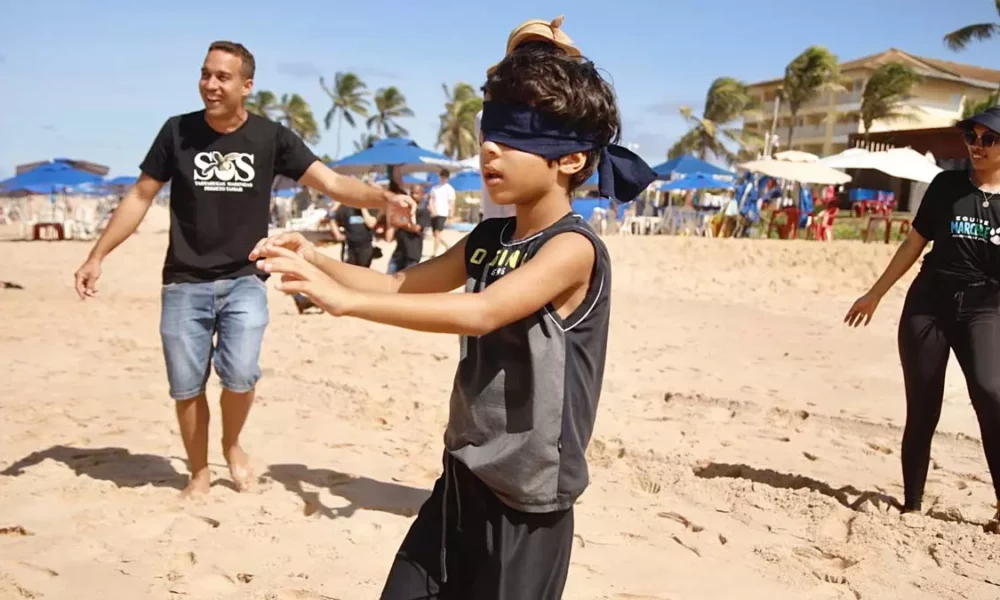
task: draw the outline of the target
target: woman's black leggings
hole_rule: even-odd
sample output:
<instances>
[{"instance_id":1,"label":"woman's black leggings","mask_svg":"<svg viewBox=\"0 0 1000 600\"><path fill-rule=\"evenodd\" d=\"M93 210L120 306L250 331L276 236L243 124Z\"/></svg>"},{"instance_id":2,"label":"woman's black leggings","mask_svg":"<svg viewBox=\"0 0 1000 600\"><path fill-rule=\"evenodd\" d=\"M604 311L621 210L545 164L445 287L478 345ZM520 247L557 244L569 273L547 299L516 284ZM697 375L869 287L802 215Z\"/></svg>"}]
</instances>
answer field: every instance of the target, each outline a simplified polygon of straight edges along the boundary
<instances>
[{"instance_id":1,"label":"woman's black leggings","mask_svg":"<svg viewBox=\"0 0 1000 600\"><path fill-rule=\"evenodd\" d=\"M979 422L982 440L997 499L1000 500L1000 286L993 282L961 287L951 285L930 274L921 272L913 282L906 298L898 331L898 343L905 383L907 414L902 444L902 464L905 492L905 508L911 510L920 510L929 463L932 439L941 413L949 350L953 350L965 376L970 397Z\"/></svg>"}]
</instances>

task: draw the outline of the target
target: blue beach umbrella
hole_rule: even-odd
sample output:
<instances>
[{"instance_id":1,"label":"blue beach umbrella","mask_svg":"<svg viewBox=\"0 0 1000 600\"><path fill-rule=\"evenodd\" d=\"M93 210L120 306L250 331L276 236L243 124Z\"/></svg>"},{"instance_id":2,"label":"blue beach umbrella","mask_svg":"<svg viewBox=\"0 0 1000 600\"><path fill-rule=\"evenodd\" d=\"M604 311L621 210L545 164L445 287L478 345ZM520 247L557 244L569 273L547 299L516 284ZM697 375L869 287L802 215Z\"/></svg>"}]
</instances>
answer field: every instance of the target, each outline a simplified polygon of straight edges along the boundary
<instances>
[{"instance_id":1,"label":"blue beach umbrella","mask_svg":"<svg viewBox=\"0 0 1000 600\"><path fill-rule=\"evenodd\" d=\"M675 191L690 190L713 189L733 189L735 185L731 182L718 180L708 175L698 173L677 179L661 184L658 188L659 191Z\"/></svg>"},{"instance_id":2,"label":"blue beach umbrella","mask_svg":"<svg viewBox=\"0 0 1000 600\"><path fill-rule=\"evenodd\" d=\"M105 182L107 186L118 186L129 187L134 185L137 183L138 177L132 176L119 176Z\"/></svg>"},{"instance_id":3,"label":"blue beach umbrella","mask_svg":"<svg viewBox=\"0 0 1000 600\"><path fill-rule=\"evenodd\" d=\"M453 176L449 179L449 183L454 188L456 192L480 192L483 186L482 177L480 171L471 170L463 171Z\"/></svg>"},{"instance_id":4,"label":"blue beach umbrella","mask_svg":"<svg viewBox=\"0 0 1000 600\"><path fill-rule=\"evenodd\" d=\"M85 184L98 184L102 182L103 177L90 172L75 168L65 162L55 162L42 165L8 179L0 182L0 191L8 192L27 191L38 194L49 194L61 192L65 189Z\"/></svg>"},{"instance_id":5,"label":"blue beach umbrella","mask_svg":"<svg viewBox=\"0 0 1000 600\"><path fill-rule=\"evenodd\" d=\"M422 148L413 141L405 138L386 138L375 142L371 147L339 160L327 164L332 169L340 173L358 175L370 172L380 167L393 166L401 173L428 172L437 171L449 164L454 164L453 169L457 171L460 167L459 163L442 154Z\"/></svg>"},{"instance_id":6,"label":"blue beach umbrella","mask_svg":"<svg viewBox=\"0 0 1000 600\"><path fill-rule=\"evenodd\" d=\"M437 175L430 174L425 178L419 177L412 175L404 175L401 182L405 185L412 185L431 186L435 185L440 181ZM389 178L385 176L377 178L374 182L376 185L385 186L389 184Z\"/></svg>"},{"instance_id":7,"label":"blue beach umbrella","mask_svg":"<svg viewBox=\"0 0 1000 600\"><path fill-rule=\"evenodd\" d=\"M690 155L683 155L652 167L659 179L675 179L695 174L703 174L724 181L735 181L737 174Z\"/></svg>"}]
</instances>

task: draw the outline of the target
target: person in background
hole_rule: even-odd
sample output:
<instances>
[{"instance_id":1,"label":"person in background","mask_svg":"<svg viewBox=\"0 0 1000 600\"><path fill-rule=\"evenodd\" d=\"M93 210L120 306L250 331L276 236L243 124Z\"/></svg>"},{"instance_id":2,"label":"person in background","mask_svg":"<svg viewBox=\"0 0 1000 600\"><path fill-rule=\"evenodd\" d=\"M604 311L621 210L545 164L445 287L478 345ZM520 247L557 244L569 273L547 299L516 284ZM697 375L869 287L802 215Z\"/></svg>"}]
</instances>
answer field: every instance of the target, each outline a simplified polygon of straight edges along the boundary
<instances>
[{"instance_id":1,"label":"person in background","mask_svg":"<svg viewBox=\"0 0 1000 600\"><path fill-rule=\"evenodd\" d=\"M240 440L262 373L259 362L263 339L269 320L265 274L248 257L257 240L268 233L272 181L279 174L346 204L387 210L390 216L410 218L413 201L332 171L288 127L247 111L246 103L254 84L255 58L244 45L228 41L212 42L200 69L198 88L205 109L167 118L140 166L141 174L113 214L109 223L74 276L76 293L84 300L96 298L104 259L136 231L160 190L170 181L170 236L161 274L160 303L160 330L169 394L173 401L191 476L183 496L207 493L212 485L209 464L209 406L205 388L213 363L221 384L221 450L236 489L243 491L256 480Z\"/></svg>"},{"instance_id":2,"label":"person in background","mask_svg":"<svg viewBox=\"0 0 1000 600\"><path fill-rule=\"evenodd\" d=\"M432 188L429 195L428 203L430 211L434 243L433 242L432 256L437 256L439 244L447 251L449 245L442 239L441 234L449 220L453 217L456 197L455 191L448 181L450 173L446 170L439 172L440 183Z\"/></svg>"},{"instance_id":3,"label":"person in background","mask_svg":"<svg viewBox=\"0 0 1000 600\"><path fill-rule=\"evenodd\" d=\"M334 212L334 224L331 231L335 240L344 244L342 260L346 263L364 267L370 267L374 255L373 240L373 231L376 224L376 220L367 209L340 204Z\"/></svg>"},{"instance_id":4,"label":"person in background","mask_svg":"<svg viewBox=\"0 0 1000 600\"><path fill-rule=\"evenodd\" d=\"M423 195L423 188L418 185L411 188L411 194L417 204L412 218L407 221L403 220L387 224L386 233L386 242L396 241L396 248L389 261L387 273L391 274L399 272L421 262L423 246L426 229L432 227L430 211L419 204L419 200Z\"/></svg>"},{"instance_id":5,"label":"person in background","mask_svg":"<svg viewBox=\"0 0 1000 600\"><path fill-rule=\"evenodd\" d=\"M371 215L367 209L353 207L341 203L333 212L333 218L330 223L330 231L335 241L344 244L341 259L345 263L368 268L371 264L375 249L373 245L373 231L376 225L376 218ZM294 294L293 299L299 314L315 306L304 294Z\"/></svg>"},{"instance_id":6,"label":"person in background","mask_svg":"<svg viewBox=\"0 0 1000 600\"><path fill-rule=\"evenodd\" d=\"M898 344L906 397L906 420L902 438L901 458L904 489L903 512L920 512L929 466L932 442L942 410L946 371L952 351L965 376L969 396L978 419L985 456L992 479L996 513L986 529L1000 534L1000 369L1000 241L1000 107L994 107L960 122L973 170L942 171L931 182L913 220L912 229L872 288L852 305L844 319L849 326L868 325L883 296L914 265L930 240L934 244L909 288L898 325Z\"/></svg>"}]
</instances>

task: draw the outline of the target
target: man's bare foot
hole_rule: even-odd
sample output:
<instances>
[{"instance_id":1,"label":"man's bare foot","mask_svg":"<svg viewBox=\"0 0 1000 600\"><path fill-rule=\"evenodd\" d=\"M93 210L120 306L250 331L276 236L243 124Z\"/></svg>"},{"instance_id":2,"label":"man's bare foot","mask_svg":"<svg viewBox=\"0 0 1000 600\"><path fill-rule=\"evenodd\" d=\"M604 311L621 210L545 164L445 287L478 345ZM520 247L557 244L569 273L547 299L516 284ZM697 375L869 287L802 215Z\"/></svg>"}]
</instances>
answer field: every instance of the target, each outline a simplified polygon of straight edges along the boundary
<instances>
[{"instance_id":1,"label":"man's bare foot","mask_svg":"<svg viewBox=\"0 0 1000 600\"><path fill-rule=\"evenodd\" d=\"M224 448L223 452L227 462L232 480L237 490L241 492L248 490L253 482L254 474L250 465L249 457L237 443L227 448Z\"/></svg>"},{"instance_id":2,"label":"man's bare foot","mask_svg":"<svg viewBox=\"0 0 1000 600\"><path fill-rule=\"evenodd\" d=\"M210 470L206 467L196 472L192 475L188 484L181 493L181 498L185 499L204 495L208 493L210 488Z\"/></svg>"}]
</instances>

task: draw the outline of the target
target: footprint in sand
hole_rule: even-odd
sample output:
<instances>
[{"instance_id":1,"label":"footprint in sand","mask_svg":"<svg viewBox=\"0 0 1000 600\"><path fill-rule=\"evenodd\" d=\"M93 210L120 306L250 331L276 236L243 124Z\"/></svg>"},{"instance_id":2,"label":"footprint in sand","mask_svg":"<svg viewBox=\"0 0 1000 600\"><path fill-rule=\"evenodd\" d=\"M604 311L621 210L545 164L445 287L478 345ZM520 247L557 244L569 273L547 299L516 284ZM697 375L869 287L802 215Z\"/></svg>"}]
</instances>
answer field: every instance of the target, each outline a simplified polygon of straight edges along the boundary
<instances>
[{"instance_id":1,"label":"footprint in sand","mask_svg":"<svg viewBox=\"0 0 1000 600\"><path fill-rule=\"evenodd\" d=\"M0 571L0 597L13 600L21 598L30 599L41 597L38 594L20 584Z\"/></svg>"},{"instance_id":2,"label":"footprint in sand","mask_svg":"<svg viewBox=\"0 0 1000 600\"><path fill-rule=\"evenodd\" d=\"M651 494L658 494L662 488L661 484L648 475L644 474L640 474L634 480L633 487L643 492Z\"/></svg>"},{"instance_id":3,"label":"footprint in sand","mask_svg":"<svg viewBox=\"0 0 1000 600\"><path fill-rule=\"evenodd\" d=\"M198 576L188 581L179 581L169 589L169 593L196 598L220 598L235 591L238 585L234 579L221 572L215 572Z\"/></svg>"},{"instance_id":4,"label":"footprint in sand","mask_svg":"<svg viewBox=\"0 0 1000 600\"><path fill-rule=\"evenodd\" d=\"M838 509L833 512L822 521L819 524L816 531L819 538L826 539L838 543L847 542L851 535L851 527L857 514L845 508L838 507Z\"/></svg>"},{"instance_id":5,"label":"footprint in sand","mask_svg":"<svg viewBox=\"0 0 1000 600\"><path fill-rule=\"evenodd\" d=\"M858 564L859 561L843 557L833 553L814 547L797 547L793 549L793 554L805 565L810 568L815 576L822 581L837 584L847 584L848 580L842 572Z\"/></svg>"},{"instance_id":6,"label":"footprint in sand","mask_svg":"<svg viewBox=\"0 0 1000 600\"><path fill-rule=\"evenodd\" d=\"M3 563L3 570L0 570L0 598L6 599L29 598L42 598L55 591L57 572L49 568L20 561L8 561Z\"/></svg>"},{"instance_id":7,"label":"footprint in sand","mask_svg":"<svg viewBox=\"0 0 1000 600\"><path fill-rule=\"evenodd\" d=\"M880 452L887 455L891 455L894 454L894 450L890 448L881 445L874 442L868 442L867 445L870 449Z\"/></svg>"}]
</instances>

